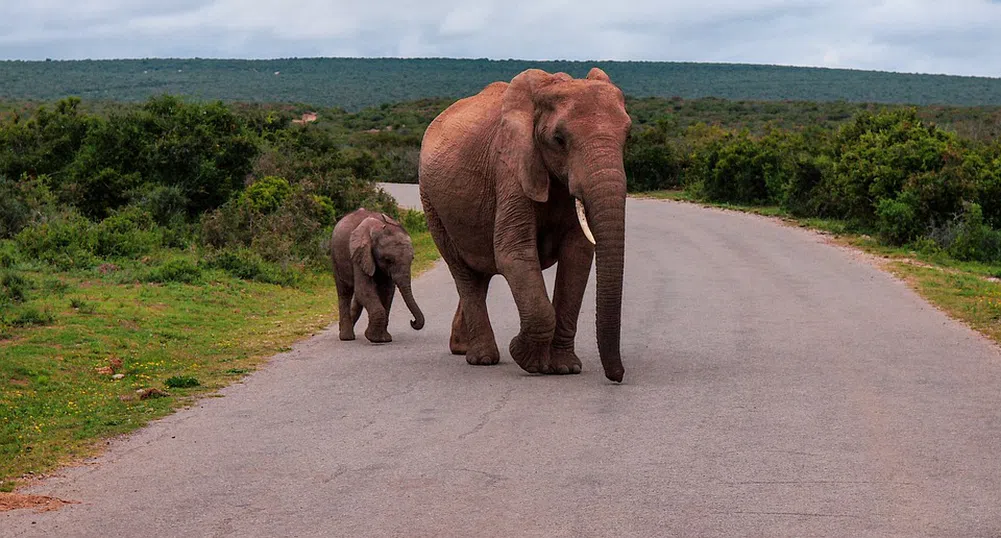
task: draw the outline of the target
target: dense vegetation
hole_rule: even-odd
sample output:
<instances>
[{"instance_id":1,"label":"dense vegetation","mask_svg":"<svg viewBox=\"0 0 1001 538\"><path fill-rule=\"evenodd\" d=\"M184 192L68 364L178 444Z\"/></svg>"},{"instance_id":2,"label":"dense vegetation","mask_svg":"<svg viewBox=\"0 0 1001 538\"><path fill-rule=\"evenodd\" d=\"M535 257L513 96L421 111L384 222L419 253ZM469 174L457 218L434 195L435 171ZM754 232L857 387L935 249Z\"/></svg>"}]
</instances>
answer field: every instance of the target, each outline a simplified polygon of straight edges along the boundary
<instances>
[{"instance_id":1,"label":"dense vegetation","mask_svg":"<svg viewBox=\"0 0 1001 538\"><path fill-rule=\"evenodd\" d=\"M64 454L53 447L77 447L95 437L128 430L176 405L170 396L148 399L154 384L178 394L216 386L253 365L251 358L329 321L334 306L326 242L335 220L361 205L397 214L393 200L374 186L374 181L415 182L420 138L426 126L453 98L429 99L376 106L349 113L341 108L197 101L161 95L135 104L65 98L54 103L0 102L0 354L0 480L30 469L47 469ZM1001 108L942 106L916 108L840 102L775 102L629 97L628 108L635 121L625 158L629 191L680 190L705 201L778 206L795 215L836 219L849 229L870 233L889 246L904 244L959 260L1001 261ZM402 219L416 236L422 264L433 259L433 247L417 213ZM316 112L316 121L302 121L306 112ZM116 386L109 373L127 376Z\"/></svg>"},{"instance_id":2,"label":"dense vegetation","mask_svg":"<svg viewBox=\"0 0 1001 538\"><path fill-rule=\"evenodd\" d=\"M595 64L605 69L627 94L637 97L714 97L732 100L782 100L974 105L1001 105L1001 79L774 66L656 62L544 62L509 60L311 58L265 60L162 59L79 61L0 61L0 98L50 100L75 95L89 100L140 101L162 93L181 94L205 100L306 103L355 111L368 106L432 97L454 98L474 93L490 82L509 79L530 66L582 76Z\"/></svg>"},{"instance_id":3,"label":"dense vegetation","mask_svg":"<svg viewBox=\"0 0 1001 538\"><path fill-rule=\"evenodd\" d=\"M330 131L292 124L289 117L252 111L239 115L220 103L187 103L172 97L158 97L140 105L102 116L80 112L78 98L63 99L50 109L42 106L29 118L11 117L0 124L0 239L3 245L5 275L21 264L44 263L62 270L90 270L103 264L128 265L148 256L160 257L165 265L151 268L139 277L146 280L195 279L203 267L218 267L247 278L290 284L305 269L325 267L324 241L337 217L363 205L397 213L390 197L373 186L378 164L372 152L343 147ZM197 266L188 267L167 252L197 251ZM0 326L16 322L17 309L6 309Z\"/></svg>"},{"instance_id":4,"label":"dense vegetation","mask_svg":"<svg viewBox=\"0 0 1001 538\"><path fill-rule=\"evenodd\" d=\"M223 386L304 334L328 325L337 309L327 243L335 220L362 205L403 217L417 248L416 271L437 257L419 213L400 214L392 198L376 188L373 180L392 163L370 145L353 146L345 133L354 119L345 115L337 125L294 124L289 109L187 102L163 95L133 106L95 106L71 97L45 106L15 106L0 118L0 492L14 487L11 478L48 469L68 456L85 454L94 438L129 431L183 403L189 395Z\"/></svg>"},{"instance_id":5,"label":"dense vegetation","mask_svg":"<svg viewBox=\"0 0 1001 538\"><path fill-rule=\"evenodd\" d=\"M863 111L836 128L816 126L798 130L767 128L756 134L747 129L733 130L701 124L680 129L665 121L643 126L630 142L626 162L631 190L673 189L682 188L701 200L749 205L776 205L800 217L819 217L843 221L850 230L874 233L887 245L910 244L921 249L945 252L959 260L1001 262L1001 145L995 139L964 137L922 119L914 109L896 109L875 112Z\"/></svg>"}]
</instances>

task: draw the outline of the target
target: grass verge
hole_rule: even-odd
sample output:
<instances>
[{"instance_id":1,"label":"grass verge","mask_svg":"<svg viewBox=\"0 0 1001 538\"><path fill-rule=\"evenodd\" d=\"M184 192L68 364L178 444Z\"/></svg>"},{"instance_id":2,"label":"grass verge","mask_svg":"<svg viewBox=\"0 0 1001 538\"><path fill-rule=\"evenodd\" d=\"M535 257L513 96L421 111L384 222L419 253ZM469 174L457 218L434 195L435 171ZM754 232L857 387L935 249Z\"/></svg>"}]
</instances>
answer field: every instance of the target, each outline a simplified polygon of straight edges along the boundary
<instances>
[{"instance_id":1,"label":"grass verge","mask_svg":"<svg viewBox=\"0 0 1001 538\"><path fill-rule=\"evenodd\" d=\"M928 301L952 317L963 322L1001 345L1001 265L959 261L934 248L921 249L885 246L869 235L852 232L846 222L830 219L798 218L776 206L751 206L702 202L682 191L659 191L634 195L635 197L680 201L778 218L788 224L830 233L836 243L855 248L883 259L882 267L901 279Z\"/></svg>"},{"instance_id":2,"label":"grass verge","mask_svg":"<svg viewBox=\"0 0 1001 538\"><path fill-rule=\"evenodd\" d=\"M37 268L24 276L45 291L15 307L33 323L9 324L0 338L0 491L11 491L27 478L49 472L59 466L97 453L104 438L127 433L240 379L277 352L287 350L292 343L327 326L336 319L337 301L332 274L308 274L294 287L242 280L216 269L191 283L122 282L120 277L95 273L63 273ZM439 256L427 231L412 234L416 250L414 275L428 269Z\"/></svg>"}]
</instances>

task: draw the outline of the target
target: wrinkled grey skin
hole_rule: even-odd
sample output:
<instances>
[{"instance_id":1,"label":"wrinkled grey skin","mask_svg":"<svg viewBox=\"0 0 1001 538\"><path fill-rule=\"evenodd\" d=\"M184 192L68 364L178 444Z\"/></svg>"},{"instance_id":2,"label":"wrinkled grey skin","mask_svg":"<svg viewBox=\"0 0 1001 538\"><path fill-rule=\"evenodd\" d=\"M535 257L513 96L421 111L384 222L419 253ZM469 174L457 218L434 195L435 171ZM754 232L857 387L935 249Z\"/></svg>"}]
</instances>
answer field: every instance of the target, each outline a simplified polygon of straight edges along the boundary
<instances>
[{"instance_id":1,"label":"wrinkled grey skin","mask_svg":"<svg viewBox=\"0 0 1001 538\"><path fill-rule=\"evenodd\" d=\"M411 285L411 267L414 256L414 249L408 233L398 222L383 214L361 208L343 217L336 225L332 234L332 257L339 303L339 336L341 340L355 340L354 327L360 317L362 307L368 312L369 323L364 336L373 343L391 342L392 338L387 329L388 318L396 288L400 290L402 296L415 319L411 321L412 329L422 330L425 319L413 296Z\"/></svg>"},{"instance_id":2,"label":"wrinkled grey skin","mask_svg":"<svg viewBox=\"0 0 1001 538\"><path fill-rule=\"evenodd\" d=\"M626 184L623 160L624 146L631 124L622 92L600 68L592 68L585 79L573 79L567 74L528 69L508 82L491 83L478 94L457 101L439 115L425 131L420 154L419 188L429 230L455 281L459 298L449 343L452 353L464 355L470 365L496 365L500 356L485 304L491 277L500 274L507 280L519 312L521 330L508 345L513 360L527 372L547 374L577 374L582 366L574 348L577 324L592 264L596 272L595 317L598 352L607 378L620 383L624 374L620 350L622 292L624 261ZM550 299L541 271L557 264L556 282ZM578 218L575 199L580 201L596 244L589 242Z\"/></svg>"}]
</instances>

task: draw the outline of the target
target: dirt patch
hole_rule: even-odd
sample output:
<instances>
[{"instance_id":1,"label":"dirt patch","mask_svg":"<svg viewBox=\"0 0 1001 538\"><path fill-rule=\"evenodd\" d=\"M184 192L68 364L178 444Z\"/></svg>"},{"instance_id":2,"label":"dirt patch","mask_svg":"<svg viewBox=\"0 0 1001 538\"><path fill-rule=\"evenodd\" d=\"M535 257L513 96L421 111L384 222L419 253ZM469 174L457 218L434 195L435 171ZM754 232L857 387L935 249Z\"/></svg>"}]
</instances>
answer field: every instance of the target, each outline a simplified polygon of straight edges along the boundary
<instances>
[{"instance_id":1,"label":"dirt patch","mask_svg":"<svg viewBox=\"0 0 1001 538\"><path fill-rule=\"evenodd\" d=\"M4 493L0 492L0 512L22 509L33 509L37 512L46 512L56 510L67 504L79 504L75 501L67 501L53 497L38 495L29 495L13 493Z\"/></svg>"}]
</instances>

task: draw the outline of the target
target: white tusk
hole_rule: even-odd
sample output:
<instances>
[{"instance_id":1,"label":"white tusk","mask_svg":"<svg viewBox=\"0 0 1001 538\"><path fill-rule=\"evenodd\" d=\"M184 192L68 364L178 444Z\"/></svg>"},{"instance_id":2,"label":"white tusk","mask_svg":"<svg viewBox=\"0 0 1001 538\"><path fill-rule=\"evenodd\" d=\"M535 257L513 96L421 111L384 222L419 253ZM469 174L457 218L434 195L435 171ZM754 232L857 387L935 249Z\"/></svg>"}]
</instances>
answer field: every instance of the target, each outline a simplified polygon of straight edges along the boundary
<instances>
[{"instance_id":1,"label":"white tusk","mask_svg":"<svg viewBox=\"0 0 1001 538\"><path fill-rule=\"evenodd\" d=\"M575 199L577 214L579 223L582 230L587 239L594 245L596 244L593 236L589 228L585 214L585 210L581 200Z\"/></svg>"}]
</instances>

